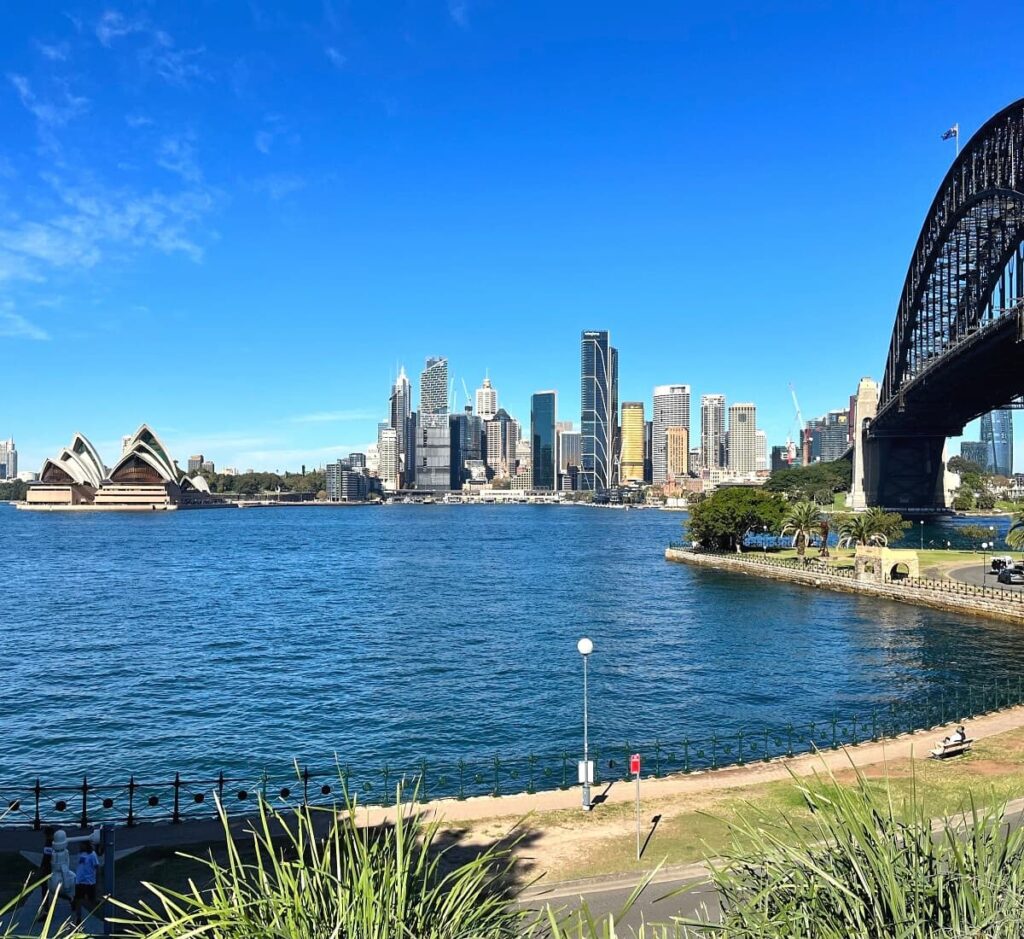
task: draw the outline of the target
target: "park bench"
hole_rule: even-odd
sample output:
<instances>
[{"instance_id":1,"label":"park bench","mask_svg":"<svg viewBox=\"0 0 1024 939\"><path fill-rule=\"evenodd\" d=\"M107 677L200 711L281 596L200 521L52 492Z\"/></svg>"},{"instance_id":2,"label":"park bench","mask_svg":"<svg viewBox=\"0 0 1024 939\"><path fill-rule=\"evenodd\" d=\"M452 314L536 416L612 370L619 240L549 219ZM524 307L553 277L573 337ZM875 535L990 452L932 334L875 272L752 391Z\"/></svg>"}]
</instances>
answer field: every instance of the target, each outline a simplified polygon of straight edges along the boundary
<instances>
[{"instance_id":1,"label":"park bench","mask_svg":"<svg viewBox=\"0 0 1024 939\"><path fill-rule=\"evenodd\" d=\"M940 742L935 748L931 750L931 756L936 759L944 759L955 756L961 755L968 752L972 749L973 739L969 738L962 741L954 742Z\"/></svg>"}]
</instances>

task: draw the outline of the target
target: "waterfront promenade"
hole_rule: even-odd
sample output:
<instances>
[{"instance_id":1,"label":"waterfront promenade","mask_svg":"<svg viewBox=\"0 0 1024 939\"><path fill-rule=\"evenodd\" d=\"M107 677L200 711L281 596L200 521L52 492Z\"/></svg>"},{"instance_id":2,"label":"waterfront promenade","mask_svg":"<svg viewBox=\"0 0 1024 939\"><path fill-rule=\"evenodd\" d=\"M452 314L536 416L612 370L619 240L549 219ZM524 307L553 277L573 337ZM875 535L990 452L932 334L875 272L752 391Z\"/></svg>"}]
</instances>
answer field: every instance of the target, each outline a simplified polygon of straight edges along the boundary
<instances>
[{"instance_id":1,"label":"waterfront promenade","mask_svg":"<svg viewBox=\"0 0 1024 939\"><path fill-rule=\"evenodd\" d=\"M737 554L722 552L709 552L681 546L671 546L664 551L668 561L722 571L799 584L815 588L874 597L956 613L989 617L1024 626L1024 592L1002 588L1001 585L979 585L957 581L915 577L874 579L858 578L852 569L825 565L808 556L807 563L784 561L752 552Z\"/></svg>"}]
</instances>

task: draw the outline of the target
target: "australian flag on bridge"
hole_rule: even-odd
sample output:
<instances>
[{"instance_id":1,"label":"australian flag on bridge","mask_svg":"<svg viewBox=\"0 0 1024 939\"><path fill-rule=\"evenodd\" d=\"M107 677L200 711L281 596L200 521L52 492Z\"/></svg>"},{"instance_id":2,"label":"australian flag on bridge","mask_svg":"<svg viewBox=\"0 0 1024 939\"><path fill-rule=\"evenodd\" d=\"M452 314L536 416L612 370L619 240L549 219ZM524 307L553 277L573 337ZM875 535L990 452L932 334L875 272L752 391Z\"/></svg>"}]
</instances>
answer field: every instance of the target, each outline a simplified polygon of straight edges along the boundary
<instances>
[{"instance_id":1,"label":"australian flag on bridge","mask_svg":"<svg viewBox=\"0 0 1024 939\"><path fill-rule=\"evenodd\" d=\"M945 141L950 139L957 138L958 140L959 132L959 124L955 124L949 129L943 133L941 139Z\"/></svg>"}]
</instances>

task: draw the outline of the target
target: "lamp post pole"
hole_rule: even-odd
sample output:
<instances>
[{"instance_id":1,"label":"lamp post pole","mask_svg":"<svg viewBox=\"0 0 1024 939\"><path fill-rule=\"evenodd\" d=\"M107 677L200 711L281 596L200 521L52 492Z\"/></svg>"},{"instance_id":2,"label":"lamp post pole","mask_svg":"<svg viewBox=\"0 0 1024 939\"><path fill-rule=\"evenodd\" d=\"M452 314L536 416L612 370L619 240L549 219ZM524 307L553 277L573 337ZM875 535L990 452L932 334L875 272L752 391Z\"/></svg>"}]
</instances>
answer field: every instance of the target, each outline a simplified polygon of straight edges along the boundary
<instances>
[{"instance_id":1,"label":"lamp post pole","mask_svg":"<svg viewBox=\"0 0 1024 939\"><path fill-rule=\"evenodd\" d=\"M990 545L986 542L982 542L981 546L983 554L982 577L982 587L984 588L985 584L986 564L986 552Z\"/></svg>"},{"instance_id":2,"label":"lamp post pole","mask_svg":"<svg viewBox=\"0 0 1024 939\"><path fill-rule=\"evenodd\" d=\"M582 770L582 809L589 812L592 808L590 783L591 779L589 755L588 718L588 662L589 656L593 651L593 641L586 637L582 637L577 644L577 649L583 659L583 744L584 748Z\"/></svg>"},{"instance_id":3,"label":"lamp post pole","mask_svg":"<svg viewBox=\"0 0 1024 939\"><path fill-rule=\"evenodd\" d=\"M763 546L765 557L767 552L767 535L768 529L767 525L763 525Z\"/></svg>"},{"instance_id":4,"label":"lamp post pole","mask_svg":"<svg viewBox=\"0 0 1024 939\"><path fill-rule=\"evenodd\" d=\"M920 532L920 547L922 551L924 546L923 537L924 519L921 519L919 528Z\"/></svg>"}]
</instances>

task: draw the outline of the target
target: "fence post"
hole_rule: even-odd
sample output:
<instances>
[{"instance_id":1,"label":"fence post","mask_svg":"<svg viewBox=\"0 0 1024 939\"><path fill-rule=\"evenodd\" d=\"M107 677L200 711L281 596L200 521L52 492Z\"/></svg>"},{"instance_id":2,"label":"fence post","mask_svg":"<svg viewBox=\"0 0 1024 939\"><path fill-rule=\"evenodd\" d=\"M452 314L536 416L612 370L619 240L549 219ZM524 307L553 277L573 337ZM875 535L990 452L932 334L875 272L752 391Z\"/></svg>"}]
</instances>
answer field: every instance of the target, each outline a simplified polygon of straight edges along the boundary
<instances>
[{"instance_id":1,"label":"fence post","mask_svg":"<svg viewBox=\"0 0 1024 939\"><path fill-rule=\"evenodd\" d=\"M463 758L460 758L458 762L459 774L459 791L457 799L461 801L465 799L464 782L465 762Z\"/></svg>"},{"instance_id":2,"label":"fence post","mask_svg":"<svg viewBox=\"0 0 1024 939\"><path fill-rule=\"evenodd\" d=\"M770 760L769 741L769 731L767 726L764 731L764 745L763 762L767 762Z\"/></svg>"},{"instance_id":3,"label":"fence post","mask_svg":"<svg viewBox=\"0 0 1024 939\"><path fill-rule=\"evenodd\" d=\"M133 827L135 822L134 813L134 797L136 786L134 779L134 775L132 775L128 786L129 794L129 808L127 820L128 827Z\"/></svg>"},{"instance_id":4,"label":"fence post","mask_svg":"<svg viewBox=\"0 0 1024 939\"><path fill-rule=\"evenodd\" d=\"M660 753L661 747L660 742L656 737L655 746L655 778L661 778L660 757Z\"/></svg>"},{"instance_id":5,"label":"fence post","mask_svg":"<svg viewBox=\"0 0 1024 939\"><path fill-rule=\"evenodd\" d=\"M879 738L878 736L877 719L877 708L872 708L872 741L877 742Z\"/></svg>"},{"instance_id":6,"label":"fence post","mask_svg":"<svg viewBox=\"0 0 1024 939\"><path fill-rule=\"evenodd\" d=\"M832 729L832 749L834 750L838 749L837 734L837 718L834 711L831 721Z\"/></svg>"},{"instance_id":7,"label":"fence post","mask_svg":"<svg viewBox=\"0 0 1024 939\"><path fill-rule=\"evenodd\" d=\"M787 726L787 756L792 758L794 754L793 747L793 726L791 722Z\"/></svg>"},{"instance_id":8,"label":"fence post","mask_svg":"<svg viewBox=\"0 0 1024 939\"><path fill-rule=\"evenodd\" d=\"M563 776L561 789L566 790L568 787L568 774L567 770L568 762L567 752L563 751L562 759L563 765Z\"/></svg>"},{"instance_id":9,"label":"fence post","mask_svg":"<svg viewBox=\"0 0 1024 939\"><path fill-rule=\"evenodd\" d=\"M218 800L222 807L223 805L223 794L226 780L223 771L221 769L218 779Z\"/></svg>"},{"instance_id":10,"label":"fence post","mask_svg":"<svg viewBox=\"0 0 1024 939\"><path fill-rule=\"evenodd\" d=\"M82 804L81 825L82 829L88 827L87 795L89 788L87 780L87 777L83 776L82 791Z\"/></svg>"},{"instance_id":11,"label":"fence post","mask_svg":"<svg viewBox=\"0 0 1024 939\"><path fill-rule=\"evenodd\" d=\"M310 775L308 765L304 767L302 775L303 785L303 803L304 807L308 807L308 787Z\"/></svg>"},{"instance_id":12,"label":"fence post","mask_svg":"<svg viewBox=\"0 0 1024 939\"><path fill-rule=\"evenodd\" d=\"M491 794L495 797L500 796L500 758L496 756L493 761L494 767L494 788Z\"/></svg>"},{"instance_id":13,"label":"fence post","mask_svg":"<svg viewBox=\"0 0 1024 939\"><path fill-rule=\"evenodd\" d=\"M691 770L689 760L689 741L687 737L683 742L684 753L683 768L683 774L689 774Z\"/></svg>"},{"instance_id":14,"label":"fence post","mask_svg":"<svg viewBox=\"0 0 1024 939\"><path fill-rule=\"evenodd\" d=\"M737 765L742 766L744 765L743 745L744 733L742 730L738 732L737 739L738 743L737 746Z\"/></svg>"},{"instance_id":15,"label":"fence post","mask_svg":"<svg viewBox=\"0 0 1024 939\"><path fill-rule=\"evenodd\" d=\"M714 732L712 735L712 760L711 769L715 771L718 767L717 758L717 736Z\"/></svg>"},{"instance_id":16,"label":"fence post","mask_svg":"<svg viewBox=\"0 0 1024 939\"><path fill-rule=\"evenodd\" d=\"M180 772L176 772L174 784L174 793L173 804L172 823L177 825L180 821Z\"/></svg>"}]
</instances>

